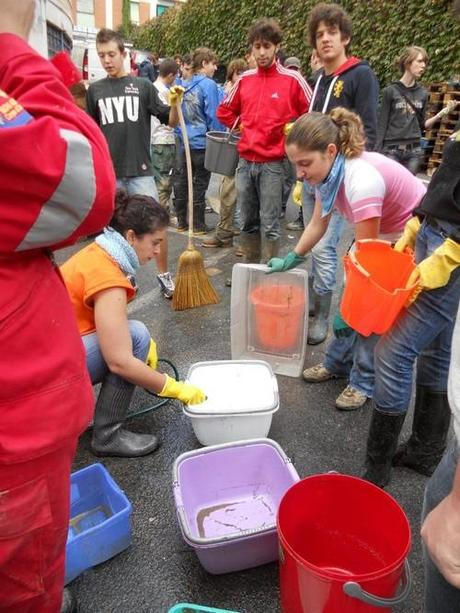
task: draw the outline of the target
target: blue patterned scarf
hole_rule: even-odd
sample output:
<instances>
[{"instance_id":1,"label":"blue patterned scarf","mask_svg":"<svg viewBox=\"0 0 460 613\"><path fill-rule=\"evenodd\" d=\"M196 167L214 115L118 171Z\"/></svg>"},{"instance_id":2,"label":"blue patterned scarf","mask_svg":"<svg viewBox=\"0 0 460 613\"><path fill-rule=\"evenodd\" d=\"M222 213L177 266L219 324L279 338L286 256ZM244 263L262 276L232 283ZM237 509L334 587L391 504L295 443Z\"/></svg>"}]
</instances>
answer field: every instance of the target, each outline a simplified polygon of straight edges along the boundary
<instances>
[{"instance_id":1,"label":"blue patterned scarf","mask_svg":"<svg viewBox=\"0 0 460 613\"><path fill-rule=\"evenodd\" d=\"M336 157L328 175L324 181L316 187L316 194L319 198L321 202L321 217L324 217L330 213L336 199L338 191L343 181L345 170L345 158L343 154L338 154Z\"/></svg>"},{"instance_id":2,"label":"blue patterned scarf","mask_svg":"<svg viewBox=\"0 0 460 613\"><path fill-rule=\"evenodd\" d=\"M95 242L113 258L125 274L135 276L136 271L140 264L138 257L134 249L124 237L118 232L109 226L104 228L103 232L104 233L96 237Z\"/></svg>"}]
</instances>

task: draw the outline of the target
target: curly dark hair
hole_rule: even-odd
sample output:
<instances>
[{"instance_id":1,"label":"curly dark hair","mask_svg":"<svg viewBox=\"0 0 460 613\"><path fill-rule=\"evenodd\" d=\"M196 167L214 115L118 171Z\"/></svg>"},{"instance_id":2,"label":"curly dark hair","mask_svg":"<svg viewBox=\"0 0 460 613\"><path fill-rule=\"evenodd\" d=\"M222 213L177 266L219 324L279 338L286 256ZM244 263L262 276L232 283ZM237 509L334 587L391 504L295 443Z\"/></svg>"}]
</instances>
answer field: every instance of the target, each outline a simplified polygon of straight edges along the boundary
<instances>
[{"instance_id":1,"label":"curly dark hair","mask_svg":"<svg viewBox=\"0 0 460 613\"><path fill-rule=\"evenodd\" d=\"M352 38L352 23L351 19L344 9L337 4L331 3L325 3L323 2L316 5L312 10L309 15L307 26L308 37L310 46L316 50L316 33L321 20L328 26L336 26L340 30L342 38ZM346 47L347 52L350 45L350 42Z\"/></svg>"},{"instance_id":2,"label":"curly dark hair","mask_svg":"<svg viewBox=\"0 0 460 613\"><path fill-rule=\"evenodd\" d=\"M264 17L256 21L251 27L248 33L248 43L251 47L256 41L263 40L268 41L275 45L277 45L282 42L282 31L278 21L272 18L268 18Z\"/></svg>"}]
</instances>

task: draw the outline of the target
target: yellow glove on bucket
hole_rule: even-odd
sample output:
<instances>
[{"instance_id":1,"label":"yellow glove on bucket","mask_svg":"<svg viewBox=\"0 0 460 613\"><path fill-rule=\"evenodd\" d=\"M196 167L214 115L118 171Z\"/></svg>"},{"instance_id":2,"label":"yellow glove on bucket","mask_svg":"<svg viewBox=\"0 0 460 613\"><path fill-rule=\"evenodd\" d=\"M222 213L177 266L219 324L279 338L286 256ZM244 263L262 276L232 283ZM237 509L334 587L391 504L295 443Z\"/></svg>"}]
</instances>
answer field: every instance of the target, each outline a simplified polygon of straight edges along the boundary
<instances>
[{"instance_id":1,"label":"yellow glove on bucket","mask_svg":"<svg viewBox=\"0 0 460 613\"><path fill-rule=\"evenodd\" d=\"M148 354L146 360L146 364L151 368L154 370L156 369L158 364L158 360L157 347L155 342L152 338L150 341L150 345Z\"/></svg>"},{"instance_id":2,"label":"yellow glove on bucket","mask_svg":"<svg viewBox=\"0 0 460 613\"><path fill-rule=\"evenodd\" d=\"M301 181L296 181L292 194L292 198L294 203L299 206L302 206L302 196L303 182Z\"/></svg>"},{"instance_id":3,"label":"yellow glove on bucket","mask_svg":"<svg viewBox=\"0 0 460 613\"><path fill-rule=\"evenodd\" d=\"M168 97L168 102L170 106L176 105L177 104L181 104L185 90L185 88L181 86L177 85L174 85L176 86L172 86L169 90Z\"/></svg>"},{"instance_id":4,"label":"yellow glove on bucket","mask_svg":"<svg viewBox=\"0 0 460 613\"><path fill-rule=\"evenodd\" d=\"M414 215L406 224L402 236L398 240L394 246L394 250L400 252L404 252L407 247L413 250L414 248L416 237L420 227L420 221L418 217Z\"/></svg>"},{"instance_id":5,"label":"yellow glove on bucket","mask_svg":"<svg viewBox=\"0 0 460 613\"><path fill-rule=\"evenodd\" d=\"M420 262L412 273L406 285L407 288L417 283L419 291L415 291L409 302L413 302L419 294L421 290L430 290L443 287L448 283L452 273L460 264L460 244L449 238L448 237L441 246L436 249L430 256Z\"/></svg>"},{"instance_id":6,"label":"yellow glove on bucket","mask_svg":"<svg viewBox=\"0 0 460 613\"><path fill-rule=\"evenodd\" d=\"M175 380L168 375L166 375L166 382L162 390L158 395L162 397L168 397L177 399L186 404L200 404L206 400L206 395L202 390L194 385Z\"/></svg>"}]
</instances>

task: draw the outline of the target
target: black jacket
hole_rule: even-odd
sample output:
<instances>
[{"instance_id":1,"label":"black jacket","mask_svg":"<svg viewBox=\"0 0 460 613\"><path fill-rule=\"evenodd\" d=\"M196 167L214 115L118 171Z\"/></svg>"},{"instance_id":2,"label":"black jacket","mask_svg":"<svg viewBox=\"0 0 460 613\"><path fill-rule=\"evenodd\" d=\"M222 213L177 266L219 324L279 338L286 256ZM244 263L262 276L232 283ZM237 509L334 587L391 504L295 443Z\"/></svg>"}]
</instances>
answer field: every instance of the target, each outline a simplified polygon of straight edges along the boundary
<instances>
[{"instance_id":1,"label":"black jacket","mask_svg":"<svg viewBox=\"0 0 460 613\"><path fill-rule=\"evenodd\" d=\"M418 143L423 132L428 96L427 91L418 83L408 88L399 80L387 86L383 91L382 103L379 115L377 147L380 151L391 145L400 144L414 144Z\"/></svg>"},{"instance_id":2,"label":"black jacket","mask_svg":"<svg viewBox=\"0 0 460 613\"><path fill-rule=\"evenodd\" d=\"M351 56L335 73L326 76L322 68L319 74L312 98L311 110L325 113L336 107L341 106L358 114L363 122L366 136L366 150L373 150L375 146L377 133L377 114L379 91L379 86L377 78L367 62Z\"/></svg>"}]
</instances>

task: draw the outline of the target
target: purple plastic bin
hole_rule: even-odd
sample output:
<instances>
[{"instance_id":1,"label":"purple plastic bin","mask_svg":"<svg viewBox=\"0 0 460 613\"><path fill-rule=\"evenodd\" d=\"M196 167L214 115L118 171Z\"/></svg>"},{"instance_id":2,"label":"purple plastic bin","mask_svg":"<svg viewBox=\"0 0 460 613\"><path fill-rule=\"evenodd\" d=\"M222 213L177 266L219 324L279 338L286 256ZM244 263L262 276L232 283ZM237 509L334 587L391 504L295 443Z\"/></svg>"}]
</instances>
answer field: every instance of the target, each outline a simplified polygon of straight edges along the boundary
<instances>
[{"instance_id":1,"label":"purple plastic bin","mask_svg":"<svg viewBox=\"0 0 460 613\"><path fill-rule=\"evenodd\" d=\"M298 474L280 446L270 439L255 439L212 446L185 453L178 457L173 468L173 484L177 515L184 539L195 551L203 567L210 573L220 574L258 566L278 559L278 542L276 528L276 517L279 504L285 492L300 479Z\"/></svg>"}]
</instances>

